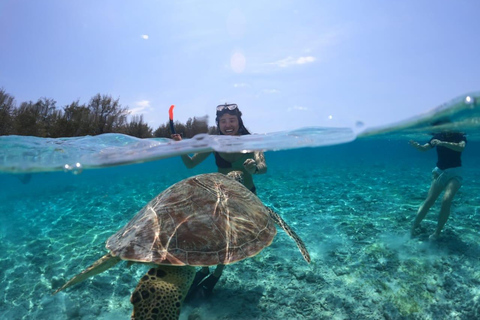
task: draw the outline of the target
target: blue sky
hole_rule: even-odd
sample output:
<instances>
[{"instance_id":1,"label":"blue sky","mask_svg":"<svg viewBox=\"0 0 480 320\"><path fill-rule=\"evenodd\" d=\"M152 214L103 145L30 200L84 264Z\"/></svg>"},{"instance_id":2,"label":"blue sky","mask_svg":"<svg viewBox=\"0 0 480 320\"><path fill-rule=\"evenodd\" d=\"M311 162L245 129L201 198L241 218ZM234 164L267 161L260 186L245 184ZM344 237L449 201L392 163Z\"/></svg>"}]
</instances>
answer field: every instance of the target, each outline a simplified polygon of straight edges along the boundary
<instances>
[{"instance_id":1,"label":"blue sky","mask_svg":"<svg viewBox=\"0 0 480 320\"><path fill-rule=\"evenodd\" d=\"M256 133L274 132L310 126L350 126L360 120L370 127L390 123L424 112L464 93L480 90L480 26L478 19L480 4L479 0L333 1L127 1L1 0L0 8L0 86L16 98L17 103L46 97L55 99L60 108L78 99L84 104L97 93L112 95L136 114L144 114L144 118L154 129L168 120L168 107L175 103L175 119L185 122L189 117L209 115L210 125L214 125L215 105L226 102L236 102L242 111L247 128Z\"/></svg>"}]
</instances>

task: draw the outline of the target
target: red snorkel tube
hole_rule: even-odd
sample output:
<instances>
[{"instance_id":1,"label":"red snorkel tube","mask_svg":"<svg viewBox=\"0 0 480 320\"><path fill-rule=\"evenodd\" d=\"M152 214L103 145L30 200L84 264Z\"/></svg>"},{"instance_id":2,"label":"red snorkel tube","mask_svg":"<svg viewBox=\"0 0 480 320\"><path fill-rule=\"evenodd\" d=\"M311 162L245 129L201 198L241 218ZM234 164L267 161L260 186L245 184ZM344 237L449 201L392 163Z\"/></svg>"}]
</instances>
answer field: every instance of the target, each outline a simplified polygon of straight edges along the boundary
<instances>
[{"instance_id":1,"label":"red snorkel tube","mask_svg":"<svg viewBox=\"0 0 480 320\"><path fill-rule=\"evenodd\" d=\"M173 120L173 113L174 105L171 105L170 109L169 107L169 122L170 126L171 134L176 134L176 133Z\"/></svg>"}]
</instances>

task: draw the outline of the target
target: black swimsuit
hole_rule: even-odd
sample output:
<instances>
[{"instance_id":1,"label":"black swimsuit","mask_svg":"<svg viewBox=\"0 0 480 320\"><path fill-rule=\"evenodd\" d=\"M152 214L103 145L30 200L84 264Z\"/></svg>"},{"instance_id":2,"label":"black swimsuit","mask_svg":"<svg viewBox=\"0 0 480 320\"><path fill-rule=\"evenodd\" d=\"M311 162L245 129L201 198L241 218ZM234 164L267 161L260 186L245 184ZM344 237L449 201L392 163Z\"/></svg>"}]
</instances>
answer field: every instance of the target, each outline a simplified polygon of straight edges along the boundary
<instances>
[{"instance_id":1,"label":"black swimsuit","mask_svg":"<svg viewBox=\"0 0 480 320\"><path fill-rule=\"evenodd\" d=\"M436 148L438 159L436 165L439 169L444 170L448 168L460 167L462 165L461 160L461 152L455 151L443 146L437 146ZM467 142L465 135L461 133L451 132L453 133L442 132L434 135L429 142L430 144L433 139L437 139L443 141L457 143L463 141Z\"/></svg>"},{"instance_id":2,"label":"black swimsuit","mask_svg":"<svg viewBox=\"0 0 480 320\"><path fill-rule=\"evenodd\" d=\"M214 152L215 160L217 167L220 168L224 169L227 168L232 168L232 163L226 160L222 157L220 155L218 152ZM253 193L256 194L256 187L254 186L249 190Z\"/></svg>"},{"instance_id":3,"label":"black swimsuit","mask_svg":"<svg viewBox=\"0 0 480 320\"><path fill-rule=\"evenodd\" d=\"M218 152L214 152L215 160L216 164L218 168L232 168L232 163L229 162L222 157L220 156Z\"/></svg>"}]
</instances>

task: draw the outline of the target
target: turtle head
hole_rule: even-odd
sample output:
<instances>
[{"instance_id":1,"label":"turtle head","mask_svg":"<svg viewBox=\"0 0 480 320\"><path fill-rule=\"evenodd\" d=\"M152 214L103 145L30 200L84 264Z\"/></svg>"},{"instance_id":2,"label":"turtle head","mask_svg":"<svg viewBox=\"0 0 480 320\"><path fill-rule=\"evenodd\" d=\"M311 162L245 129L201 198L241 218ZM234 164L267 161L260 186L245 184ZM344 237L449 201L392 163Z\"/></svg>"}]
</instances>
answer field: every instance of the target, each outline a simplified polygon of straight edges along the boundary
<instances>
[{"instance_id":1,"label":"turtle head","mask_svg":"<svg viewBox=\"0 0 480 320\"><path fill-rule=\"evenodd\" d=\"M239 182L239 183L243 184L243 172L239 171L232 171L228 173L227 176Z\"/></svg>"}]
</instances>

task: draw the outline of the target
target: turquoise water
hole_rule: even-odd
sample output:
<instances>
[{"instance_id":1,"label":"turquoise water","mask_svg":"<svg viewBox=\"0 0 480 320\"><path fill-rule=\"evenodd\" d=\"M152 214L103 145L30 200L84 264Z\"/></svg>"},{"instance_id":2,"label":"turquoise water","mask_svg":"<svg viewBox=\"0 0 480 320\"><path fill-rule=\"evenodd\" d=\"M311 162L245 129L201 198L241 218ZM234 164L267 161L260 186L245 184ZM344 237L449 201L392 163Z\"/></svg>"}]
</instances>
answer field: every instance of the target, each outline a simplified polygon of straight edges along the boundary
<instances>
[{"instance_id":1,"label":"turquoise water","mask_svg":"<svg viewBox=\"0 0 480 320\"><path fill-rule=\"evenodd\" d=\"M312 257L311 265L305 262L291 239L280 230L272 245L255 257L226 267L211 299L185 304L180 319L472 319L480 317L480 168L480 145L477 126L468 126L469 141L462 157L465 176L464 184L455 198L451 216L439 242L429 242L428 237L434 230L439 207L437 203L422 224L422 233L412 240L408 235L412 220L430 185L430 173L436 162L435 151L420 153L407 144L411 136L425 142L429 135L416 129L351 140L345 135L334 134L343 144L309 148L300 148L266 152L268 174L254 176L259 198L278 212L303 239ZM56 164L49 169L37 158L44 170L29 166L36 157L30 157L13 171L11 161L2 167L21 174L0 173L0 319L129 319L131 311L130 294L148 267L122 263L105 272L54 296L52 292L104 254L106 239L130 220L149 200L172 184L192 175L217 171L212 156L196 168L187 170L176 153L155 152L156 161L84 170L78 174L60 171ZM304 142L310 140L314 146L322 145L321 140L298 132L288 138L283 134L273 137L277 143L296 135ZM475 119L476 113L462 114L461 119ZM4 165L7 152L3 148ZM144 159L152 160L151 153Z\"/></svg>"}]
</instances>

